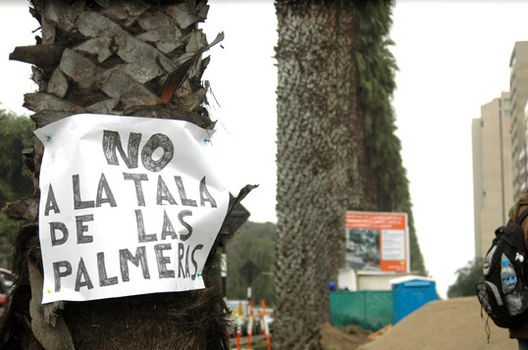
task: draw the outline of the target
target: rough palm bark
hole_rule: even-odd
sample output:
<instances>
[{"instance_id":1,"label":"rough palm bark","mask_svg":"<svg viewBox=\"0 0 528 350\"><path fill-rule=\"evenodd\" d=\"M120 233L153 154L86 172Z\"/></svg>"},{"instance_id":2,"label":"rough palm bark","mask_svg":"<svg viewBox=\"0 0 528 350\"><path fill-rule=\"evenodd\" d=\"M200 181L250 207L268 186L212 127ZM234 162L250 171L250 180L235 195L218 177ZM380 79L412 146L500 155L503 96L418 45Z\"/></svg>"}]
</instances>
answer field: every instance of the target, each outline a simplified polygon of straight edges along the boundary
<instances>
[{"instance_id":1,"label":"rough palm bark","mask_svg":"<svg viewBox=\"0 0 528 350\"><path fill-rule=\"evenodd\" d=\"M275 0L279 27L279 40L277 49L278 71L278 144L277 237L275 286L277 303L277 321L275 341L279 348L305 349L318 348L318 326L329 319L328 282L336 279L337 270L344 265L344 215L347 210L394 212L406 212L409 216L411 257L412 271L424 274L425 269L414 229L408 183L400 154L401 144L395 133L395 119L391 104L391 97L395 88L394 73L397 68L393 57L388 48L392 43L388 38L390 29L392 0L351 1L309 0L303 1Z\"/></svg>"},{"instance_id":2,"label":"rough palm bark","mask_svg":"<svg viewBox=\"0 0 528 350\"><path fill-rule=\"evenodd\" d=\"M209 59L200 55L223 36L208 44L197 23L206 19L208 7L205 0L153 0L149 1L99 0L33 0L31 12L41 25L41 34L35 46L16 48L9 58L33 63L33 79L39 87L37 92L26 94L24 106L35 112L31 117L39 127L76 113L96 113L182 119L206 128L215 127L204 106L208 84L200 79ZM43 148L37 139L33 148L24 152L25 163L34 181L35 193L33 198L11 204L7 210L8 214L23 221L15 245L14 268L18 278L15 290L10 299L6 318L0 334L3 349L229 349L226 334L226 309L219 289L214 282L215 248L233 233L230 214L251 188L244 188L237 198L232 198L226 219L204 269L205 289L191 292L167 293L76 303L55 303L41 306L42 270L38 237L38 178Z\"/></svg>"},{"instance_id":3,"label":"rough palm bark","mask_svg":"<svg viewBox=\"0 0 528 350\"><path fill-rule=\"evenodd\" d=\"M363 120L359 111L354 53L354 44L357 37L356 16L349 1L343 0L329 1L317 0L301 1L279 0L275 2L278 21L278 43L276 53L278 64L277 112L278 116L277 174L277 236L275 282L277 323L275 327L274 342L278 349L319 349L319 325L330 320L328 282L336 277L338 268L344 263L344 214L347 209L375 210L376 184L370 179L366 159Z\"/></svg>"}]
</instances>

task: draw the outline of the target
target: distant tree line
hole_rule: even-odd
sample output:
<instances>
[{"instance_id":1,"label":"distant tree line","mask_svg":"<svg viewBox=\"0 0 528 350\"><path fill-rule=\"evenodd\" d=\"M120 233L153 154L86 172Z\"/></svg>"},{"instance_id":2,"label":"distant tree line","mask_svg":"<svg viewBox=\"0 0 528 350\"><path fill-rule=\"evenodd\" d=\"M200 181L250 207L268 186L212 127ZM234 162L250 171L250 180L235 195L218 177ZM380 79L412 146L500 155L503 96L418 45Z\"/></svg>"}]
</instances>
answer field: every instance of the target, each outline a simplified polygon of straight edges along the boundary
<instances>
[{"instance_id":1,"label":"distant tree line","mask_svg":"<svg viewBox=\"0 0 528 350\"><path fill-rule=\"evenodd\" d=\"M259 305L262 299L266 300L266 304L271 306L275 301L273 289L273 268L275 261L276 225L273 223L264 223L246 222L228 243L226 247L228 268L227 283L227 297L234 300L247 299L247 289L248 285L246 281L239 272L240 268L250 259L259 269L261 273L252 283L252 300Z\"/></svg>"},{"instance_id":2,"label":"distant tree line","mask_svg":"<svg viewBox=\"0 0 528 350\"><path fill-rule=\"evenodd\" d=\"M15 113L0 109L0 207L3 208L8 202L28 196L33 192L33 186L31 180L25 175L22 157L22 150L32 146L32 131L34 128L34 123L27 117L16 115ZM0 212L0 266L10 268L10 261L11 251L18 225L17 222L9 218L2 212Z\"/></svg>"},{"instance_id":3,"label":"distant tree line","mask_svg":"<svg viewBox=\"0 0 528 350\"><path fill-rule=\"evenodd\" d=\"M468 262L464 267L460 268L456 271L457 278L455 282L450 286L449 286L447 294L448 298L452 298L468 296L475 296L476 290L476 284L483 281L483 271L482 269L483 259L479 258Z\"/></svg>"}]
</instances>

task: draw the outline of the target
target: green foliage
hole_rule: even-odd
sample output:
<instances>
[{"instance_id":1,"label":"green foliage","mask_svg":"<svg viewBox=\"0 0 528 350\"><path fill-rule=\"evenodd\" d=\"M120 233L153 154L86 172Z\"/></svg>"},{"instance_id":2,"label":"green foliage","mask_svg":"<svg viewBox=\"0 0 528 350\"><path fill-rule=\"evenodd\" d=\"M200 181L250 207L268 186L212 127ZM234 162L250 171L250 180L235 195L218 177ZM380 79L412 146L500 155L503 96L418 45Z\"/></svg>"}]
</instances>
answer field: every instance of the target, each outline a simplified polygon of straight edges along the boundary
<instances>
[{"instance_id":1,"label":"green foliage","mask_svg":"<svg viewBox=\"0 0 528 350\"><path fill-rule=\"evenodd\" d=\"M263 298L269 306L274 303L273 279L273 268L275 260L276 225L272 223L260 223L246 222L226 245L228 265L227 290L227 295L228 299L247 299L247 281L241 277L238 270L250 259L260 269L261 273L252 283L252 297L255 302L259 303Z\"/></svg>"},{"instance_id":2,"label":"green foliage","mask_svg":"<svg viewBox=\"0 0 528 350\"><path fill-rule=\"evenodd\" d=\"M394 133L396 129L394 112L391 105L391 98L396 87L395 80L395 72L398 68L389 48L394 43L388 38L392 22L391 13L392 1L372 0L374 1L357 1L351 2L358 17L359 34L355 49L355 57L357 68L357 75L358 93L361 111L364 117L365 129L365 141L367 153L367 161L371 168L371 173L379 194L377 199L379 211L387 211L406 212L409 218L411 257L411 269L421 274L426 275L425 267L416 236L406 170L403 166L400 153L401 149L401 142Z\"/></svg>"},{"instance_id":3,"label":"green foliage","mask_svg":"<svg viewBox=\"0 0 528 350\"><path fill-rule=\"evenodd\" d=\"M3 205L8 201L17 200L20 196L29 195L33 189L30 179L24 175L23 170L22 155L21 150L32 146L32 130L35 128L33 123L28 117L18 116L4 110L0 110L0 204Z\"/></svg>"},{"instance_id":4,"label":"green foliage","mask_svg":"<svg viewBox=\"0 0 528 350\"><path fill-rule=\"evenodd\" d=\"M9 268L9 259L12 254L12 250L13 244L15 238L15 234L18 228L18 223L13 220L8 218L4 213L0 213L0 267Z\"/></svg>"},{"instance_id":5,"label":"green foliage","mask_svg":"<svg viewBox=\"0 0 528 350\"><path fill-rule=\"evenodd\" d=\"M11 112L0 110L0 206L4 207L7 202L30 196L33 191L33 186L31 180L25 176L23 171L22 150L32 146L32 131L34 128L34 124L29 118L22 116L18 116ZM5 267L8 265L8 259L11 254L11 248L14 241L15 234L18 226L16 222L8 218L4 213L0 213L0 266Z\"/></svg>"},{"instance_id":6,"label":"green foliage","mask_svg":"<svg viewBox=\"0 0 528 350\"><path fill-rule=\"evenodd\" d=\"M467 265L461 268L456 271L457 277L456 281L453 285L449 286L447 294L449 299L450 298L469 296L474 296L475 292L476 284L483 281L483 277L482 266L483 261L482 258L473 260L467 263Z\"/></svg>"}]
</instances>

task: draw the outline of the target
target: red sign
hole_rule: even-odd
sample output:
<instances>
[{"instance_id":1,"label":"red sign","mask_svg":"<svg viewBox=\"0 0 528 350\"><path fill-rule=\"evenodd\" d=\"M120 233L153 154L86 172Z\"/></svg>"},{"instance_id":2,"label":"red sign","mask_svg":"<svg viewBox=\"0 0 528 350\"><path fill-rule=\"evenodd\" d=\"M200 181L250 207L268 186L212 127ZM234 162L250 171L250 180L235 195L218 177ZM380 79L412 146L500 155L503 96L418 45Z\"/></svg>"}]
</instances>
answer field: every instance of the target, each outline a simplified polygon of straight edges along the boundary
<instances>
[{"instance_id":1,"label":"red sign","mask_svg":"<svg viewBox=\"0 0 528 350\"><path fill-rule=\"evenodd\" d=\"M351 269L363 271L402 272L409 272L408 234L407 213L354 212L346 212L346 267Z\"/></svg>"}]
</instances>

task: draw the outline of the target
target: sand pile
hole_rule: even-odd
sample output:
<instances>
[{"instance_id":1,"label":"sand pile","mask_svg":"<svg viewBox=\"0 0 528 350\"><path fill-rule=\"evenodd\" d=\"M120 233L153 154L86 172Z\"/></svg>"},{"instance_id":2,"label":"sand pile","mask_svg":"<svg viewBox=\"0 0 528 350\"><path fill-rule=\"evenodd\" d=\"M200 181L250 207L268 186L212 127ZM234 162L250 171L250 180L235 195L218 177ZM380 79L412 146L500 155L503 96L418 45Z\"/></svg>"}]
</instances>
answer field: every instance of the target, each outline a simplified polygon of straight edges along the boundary
<instances>
[{"instance_id":1,"label":"sand pile","mask_svg":"<svg viewBox=\"0 0 528 350\"><path fill-rule=\"evenodd\" d=\"M360 345L366 343L368 340L369 331L365 330L360 327L352 325L338 329L332 326L328 322L320 326L320 340L321 344L325 350L348 350L356 348Z\"/></svg>"},{"instance_id":2,"label":"sand pile","mask_svg":"<svg viewBox=\"0 0 528 350\"><path fill-rule=\"evenodd\" d=\"M491 332L490 341L488 345L485 329L485 321L488 316L480 317L480 305L476 297L466 297L440 301L431 302L409 315L398 323L389 331L383 335L379 339L359 347L358 350L419 350L425 349L432 350L468 349L477 350L514 350L518 349L516 340L509 338L508 330L496 327L492 320L488 320Z\"/></svg>"}]
</instances>

